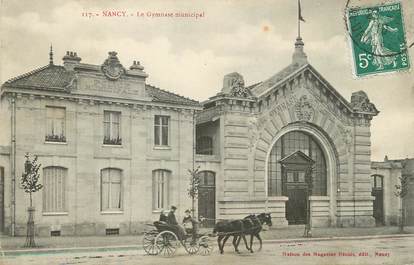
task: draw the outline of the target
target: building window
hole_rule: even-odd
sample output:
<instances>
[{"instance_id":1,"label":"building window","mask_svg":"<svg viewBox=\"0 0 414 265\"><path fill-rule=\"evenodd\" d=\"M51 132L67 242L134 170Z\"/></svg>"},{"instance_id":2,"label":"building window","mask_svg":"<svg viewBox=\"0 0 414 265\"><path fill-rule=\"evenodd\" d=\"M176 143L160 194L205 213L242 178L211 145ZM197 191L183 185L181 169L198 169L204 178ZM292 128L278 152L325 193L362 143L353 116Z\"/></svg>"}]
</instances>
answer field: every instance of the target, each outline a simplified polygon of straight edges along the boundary
<instances>
[{"instance_id":1,"label":"building window","mask_svg":"<svg viewBox=\"0 0 414 265\"><path fill-rule=\"evenodd\" d=\"M46 114L47 128L46 130L45 141L52 142L66 142L65 131L65 108L59 107L46 107Z\"/></svg>"},{"instance_id":2,"label":"building window","mask_svg":"<svg viewBox=\"0 0 414 265\"><path fill-rule=\"evenodd\" d=\"M103 142L104 144L113 145L121 145L122 143L120 128L121 124L121 114L120 112L108 111L104 111L104 137Z\"/></svg>"},{"instance_id":3,"label":"building window","mask_svg":"<svg viewBox=\"0 0 414 265\"><path fill-rule=\"evenodd\" d=\"M109 211L114 210L118 211L122 209L122 201L121 192L122 194L121 186L122 172L120 169L110 168L105 169L101 170L101 211Z\"/></svg>"},{"instance_id":4,"label":"building window","mask_svg":"<svg viewBox=\"0 0 414 265\"><path fill-rule=\"evenodd\" d=\"M171 172L167 170L154 170L153 173L153 209L156 210L164 209L168 207L169 201L169 184L170 180Z\"/></svg>"},{"instance_id":5,"label":"building window","mask_svg":"<svg viewBox=\"0 0 414 265\"><path fill-rule=\"evenodd\" d=\"M62 167L47 167L43 169L43 212L47 213L48 212L54 212L52 213L61 212L66 212L66 204L65 200L66 198L65 194L66 192L65 190L67 174L67 169Z\"/></svg>"},{"instance_id":6,"label":"building window","mask_svg":"<svg viewBox=\"0 0 414 265\"><path fill-rule=\"evenodd\" d=\"M213 141L212 137L208 136L202 136L197 138L196 147L196 154L208 155L212 155L213 153Z\"/></svg>"},{"instance_id":7,"label":"building window","mask_svg":"<svg viewBox=\"0 0 414 265\"><path fill-rule=\"evenodd\" d=\"M168 146L169 144L169 122L170 118L171 117L167 116L156 115L155 117L154 126L154 144L157 146Z\"/></svg>"}]
</instances>

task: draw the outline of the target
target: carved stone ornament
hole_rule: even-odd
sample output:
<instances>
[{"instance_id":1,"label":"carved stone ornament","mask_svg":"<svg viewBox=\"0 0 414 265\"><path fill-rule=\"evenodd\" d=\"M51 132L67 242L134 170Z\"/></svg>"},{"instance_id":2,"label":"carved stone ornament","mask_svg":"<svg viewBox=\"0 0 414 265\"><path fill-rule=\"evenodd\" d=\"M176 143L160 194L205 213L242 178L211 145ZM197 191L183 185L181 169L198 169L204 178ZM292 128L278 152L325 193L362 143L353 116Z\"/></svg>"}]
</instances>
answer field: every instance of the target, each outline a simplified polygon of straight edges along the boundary
<instances>
[{"instance_id":1,"label":"carved stone ornament","mask_svg":"<svg viewBox=\"0 0 414 265\"><path fill-rule=\"evenodd\" d=\"M101 68L102 71L108 79L112 80L116 80L120 78L125 72L125 69L120 62L117 56L116 52L113 51L108 53L109 55L108 57L102 65Z\"/></svg>"},{"instance_id":2,"label":"carved stone ornament","mask_svg":"<svg viewBox=\"0 0 414 265\"><path fill-rule=\"evenodd\" d=\"M376 114L379 112L378 111L373 103L370 102L366 93L362 91L357 91L359 92L354 92L351 97L351 105L354 110L359 111L372 113Z\"/></svg>"},{"instance_id":3,"label":"carved stone ornament","mask_svg":"<svg viewBox=\"0 0 414 265\"><path fill-rule=\"evenodd\" d=\"M343 142L347 148L346 149L348 153L351 151L352 144L353 140L353 137L351 129L346 128L343 126L338 126L338 130L341 136Z\"/></svg>"},{"instance_id":4,"label":"carved stone ornament","mask_svg":"<svg viewBox=\"0 0 414 265\"><path fill-rule=\"evenodd\" d=\"M314 109L309 100L308 100L306 95L302 95L299 100L295 105L295 112L298 119L298 120L303 121L308 121L312 119L314 115Z\"/></svg>"},{"instance_id":5,"label":"carved stone ornament","mask_svg":"<svg viewBox=\"0 0 414 265\"><path fill-rule=\"evenodd\" d=\"M245 87L243 76L238 73L237 74L236 72L225 75L223 82L223 93L228 94L229 94L234 97L241 97L245 98L249 96L249 91Z\"/></svg>"}]
</instances>

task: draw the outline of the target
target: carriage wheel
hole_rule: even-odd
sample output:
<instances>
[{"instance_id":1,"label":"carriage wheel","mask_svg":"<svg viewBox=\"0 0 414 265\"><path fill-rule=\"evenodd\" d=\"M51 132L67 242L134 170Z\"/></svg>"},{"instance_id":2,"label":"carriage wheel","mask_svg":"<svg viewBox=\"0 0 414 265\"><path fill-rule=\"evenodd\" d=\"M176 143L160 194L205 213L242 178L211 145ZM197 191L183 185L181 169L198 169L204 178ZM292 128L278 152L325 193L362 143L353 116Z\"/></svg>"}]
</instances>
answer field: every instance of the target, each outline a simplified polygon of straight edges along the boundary
<instances>
[{"instance_id":1,"label":"carriage wheel","mask_svg":"<svg viewBox=\"0 0 414 265\"><path fill-rule=\"evenodd\" d=\"M192 255L197 253L199 251L200 245L199 247L199 242L195 240L190 236L191 237L187 237L183 243L184 247L188 254Z\"/></svg>"},{"instance_id":2,"label":"carriage wheel","mask_svg":"<svg viewBox=\"0 0 414 265\"><path fill-rule=\"evenodd\" d=\"M199 239L198 243L199 247L200 247L198 253L205 256L211 254L213 250L213 245L208 236L203 236Z\"/></svg>"},{"instance_id":3,"label":"carriage wheel","mask_svg":"<svg viewBox=\"0 0 414 265\"><path fill-rule=\"evenodd\" d=\"M160 254L166 257L170 257L174 255L176 251L178 246L178 242L179 242L177 237L173 232L169 231L164 231L157 235L157 236L155 240L156 246L157 246L159 250L159 254Z\"/></svg>"},{"instance_id":4,"label":"carriage wheel","mask_svg":"<svg viewBox=\"0 0 414 265\"><path fill-rule=\"evenodd\" d=\"M153 231L145 232L144 235L143 240L142 242L144 251L149 255L156 255L159 253L159 249L157 245L154 243L156 242L155 239L158 233L156 230L151 230Z\"/></svg>"}]
</instances>

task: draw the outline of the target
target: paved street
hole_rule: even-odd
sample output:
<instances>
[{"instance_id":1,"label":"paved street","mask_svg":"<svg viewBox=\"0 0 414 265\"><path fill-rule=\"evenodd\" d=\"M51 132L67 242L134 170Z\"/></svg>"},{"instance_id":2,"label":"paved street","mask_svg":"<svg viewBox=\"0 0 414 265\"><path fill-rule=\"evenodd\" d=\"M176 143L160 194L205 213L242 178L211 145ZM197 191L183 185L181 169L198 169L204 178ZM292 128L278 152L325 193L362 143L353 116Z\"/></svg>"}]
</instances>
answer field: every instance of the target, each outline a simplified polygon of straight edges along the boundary
<instances>
[{"instance_id":1,"label":"paved street","mask_svg":"<svg viewBox=\"0 0 414 265\"><path fill-rule=\"evenodd\" d=\"M244 247L239 249L243 250L242 254L235 254L229 241L226 246L224 255L219 254L216 246L211 256L191 256L187 255L182 247L177 252L175 257L171 258L144 255L143 250L134 250L103 252L85 253L80 252L65 254L43 254L27 255L15 257L2 257L0 264L5 265L19 265L23 264L27 265L42 264L52 265L57 264L61 265L68 264L138 264L142 265L151 264L181 264L185 265L188 264L235 264L239 265L248 264L299 264L303 265L312 264L324 264L328 265L339 264L390 264L394 265L405 264L414 264L414 237L407 237L403 238L382 238L372 239L315 241L303 242L279 243L271 243L265 244L262 251L258 253L251 254L246 252ZM306 252L310 256L304 256Z\"/></svg>"}]
</instances>

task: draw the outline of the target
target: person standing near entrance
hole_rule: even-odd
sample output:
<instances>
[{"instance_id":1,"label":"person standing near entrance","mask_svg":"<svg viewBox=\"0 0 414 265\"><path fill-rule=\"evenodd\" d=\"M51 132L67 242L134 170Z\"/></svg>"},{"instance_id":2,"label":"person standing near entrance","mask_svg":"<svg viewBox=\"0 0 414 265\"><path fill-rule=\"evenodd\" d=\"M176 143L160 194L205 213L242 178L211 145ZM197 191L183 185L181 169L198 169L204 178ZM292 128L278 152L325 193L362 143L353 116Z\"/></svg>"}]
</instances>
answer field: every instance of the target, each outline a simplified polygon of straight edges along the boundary
<instances>
[{"instance_id":1,"label":"person standing near entrance","mask_svg":"<svg viewBox=\"0 0 414 265\"><path fill-rule=\"evenodd\" d=\"M177 207L173 206L171 206L171 209L168 215L167 222L175 231L179 239L179 240L183 240L185 237L186 232L185 232L184 228L179 225L175 216L175 212L177 209Z\"/></svg>"}]
</instances>

